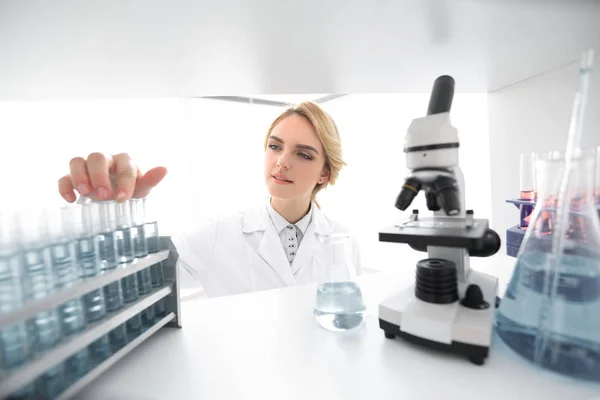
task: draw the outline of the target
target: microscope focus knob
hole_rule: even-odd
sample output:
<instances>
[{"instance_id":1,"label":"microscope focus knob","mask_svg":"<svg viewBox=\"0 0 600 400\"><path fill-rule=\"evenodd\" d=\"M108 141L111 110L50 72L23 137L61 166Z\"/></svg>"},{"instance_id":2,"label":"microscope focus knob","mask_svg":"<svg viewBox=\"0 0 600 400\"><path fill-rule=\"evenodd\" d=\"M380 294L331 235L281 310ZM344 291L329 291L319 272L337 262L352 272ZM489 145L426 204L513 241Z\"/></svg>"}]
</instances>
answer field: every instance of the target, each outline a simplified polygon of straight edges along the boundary
<instances>
[{"instance_id":1,"label":"microscope focus knob","mask_svg":"<svg viewBox=\"0 0 600 400\"><path fill-rule=\"evenodd\" d=\"M462 299L461 304L468 308L481 310L489 307L489 303L485 302L481 289L478 285L472 284L468 286L464 299Z\"/></svg>"}]
</instances>

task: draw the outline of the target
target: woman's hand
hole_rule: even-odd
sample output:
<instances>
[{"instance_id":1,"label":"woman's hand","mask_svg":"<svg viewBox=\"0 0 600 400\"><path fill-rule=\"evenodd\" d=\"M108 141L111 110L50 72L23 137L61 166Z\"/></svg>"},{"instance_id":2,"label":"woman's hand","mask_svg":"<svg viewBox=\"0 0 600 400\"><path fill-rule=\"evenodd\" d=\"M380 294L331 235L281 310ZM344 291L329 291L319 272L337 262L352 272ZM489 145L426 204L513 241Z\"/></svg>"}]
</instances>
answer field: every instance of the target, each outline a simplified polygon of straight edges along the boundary
<instances>
[{"instance_id":1,"label":"woman's hand","mask_svg":"<svg viewBox=\"0 0 600 400\"><path fill-rule=\"evenodd\" d=\"M59 179L58 188L60 195L67 201L73 203L76 199L75 190L81 195L96 200L110 200L114 199L121 202L131 198L141 198L147 196L151 190L164 178L167 172L166 167L156 167L142 174L138 166L133 162L128 154L122 153L110 156L95 152L90 154L87 158L75 157L70 162L70 173Z\"/></svg>"}]
</instances>

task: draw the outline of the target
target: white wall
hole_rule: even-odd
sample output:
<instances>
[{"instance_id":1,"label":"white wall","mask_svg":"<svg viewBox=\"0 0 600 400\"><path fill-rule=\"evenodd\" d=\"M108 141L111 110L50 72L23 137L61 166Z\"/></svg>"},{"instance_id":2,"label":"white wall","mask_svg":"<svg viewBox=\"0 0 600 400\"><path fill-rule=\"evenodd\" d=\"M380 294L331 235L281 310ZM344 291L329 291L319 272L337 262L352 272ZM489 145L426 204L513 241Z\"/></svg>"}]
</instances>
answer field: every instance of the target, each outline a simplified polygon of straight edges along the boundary
<instances>
[{"instance_id":1,"label":"white wall","mask_svg":"<svg viewBox=\"0 0 600 400\"><path fill-rule=\"evenodd\" d=\"M579 90L578 63L574 63L491 93L488 95L492 197L492 218L499 233L505 238L505 229L518 224L518 211L513 205L505 203L506 199L517 198L519 194L519 153L538 152L554 150L565 151L567 136L575 93ZM599 69L600 57L596 56L595 62L596 68L590 79L590 89L582 142L585 147L600 146L600 76Z\"/></svg>"},{"instance_id":2,"label":"white wall","mask_svg":"<svg viewBox=\"0 0 600 400\"><path fill-rule=\"evenodd\" d=\"M0 98L44 100L132 97L189 97L194 96L269 93L356 93L429 91L433 80L440 74L453 74L464 93L488 91L574 60L582 49L600 46L600 2L585 0L486 0L482 1L382 0L375 2L360 0L306 0L299 2L268 0L142 0L83 1L79 0L1 0L0 8Z\"/></svg>"},{"instance_id":3,"label":"white wall","mask_svg":"<svg viewBox=\"0 0 600 400\"><path fill-rule=\"evenodd\" d=\"M0 169L3 173L3 195L0 200L4 208L17 209L29 204L56 206L65 202L57 194L57 180L68 172L69 160L76 155L86 157L92 151L129 152L143 170L159 165L167 166L169 172L166 178L152 193L162 233L171 234L189 224L214 214L226 214L263 200L267 195L263 179L263 139L270 124L282 108L198 99L143 99L70 102L26 102L0 103L0 127L5 145L0 150ZM323 211L358 234L366 267L376 269L396 268L405 253L416 254L406 246L378 242L378 229L408 217L393 206L406 174L403 147L404 134L412 119L424 115L427 108L428 94L373 94L347 96L324 104L340 128L347 167L342 170L338 183L318 195ZM489 173L486 95L466 95L456 94L451 117L461 137L460 157L467 185L467 207L473 208L479 217L490 217L491 207ZM413 206L425 210L422 193Z\"/></svg>"}]
</instances>

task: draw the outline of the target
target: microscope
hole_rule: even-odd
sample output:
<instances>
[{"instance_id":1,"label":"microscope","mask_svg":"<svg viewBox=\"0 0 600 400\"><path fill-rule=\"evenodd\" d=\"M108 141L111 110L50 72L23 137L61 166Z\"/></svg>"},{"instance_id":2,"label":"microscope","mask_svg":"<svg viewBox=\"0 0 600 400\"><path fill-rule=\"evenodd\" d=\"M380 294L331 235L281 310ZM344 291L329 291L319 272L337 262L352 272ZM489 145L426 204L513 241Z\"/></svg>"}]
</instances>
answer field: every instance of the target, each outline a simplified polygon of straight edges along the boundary
<instances>
[{"instance_id":1,"label":"microscope","mask_svg":"<svg viewBox=\"0 0 600 400\"><path fill-rule=\"evenodd\" d=\"M424 192L427 208L434 215L421 218L417 209L413 211L408 220L379 231L379 241L408 244L413 250L427 252L427 257L416 264L416 282L383 301L379 306L379 323L387 338L392 339L398 336L410 342L436 349L461 354L477 365L482 365L487 358L492 336L494 310L498 303L498 281L495 277L470 269L470 257L485 257L494 255L500 249L501 241L497 233L488 227L488 220L474 218L473 210L465 210L465 184L463 174L458 165L458 132L451 124L449 116L454 94L454 78L446 75L437 78L434 83L426 116L412 120L405 138L404 150L408 168L412 171L406 179L396 200L396 208L405 211L420 191Z\"/></svg>"}]
</instances>

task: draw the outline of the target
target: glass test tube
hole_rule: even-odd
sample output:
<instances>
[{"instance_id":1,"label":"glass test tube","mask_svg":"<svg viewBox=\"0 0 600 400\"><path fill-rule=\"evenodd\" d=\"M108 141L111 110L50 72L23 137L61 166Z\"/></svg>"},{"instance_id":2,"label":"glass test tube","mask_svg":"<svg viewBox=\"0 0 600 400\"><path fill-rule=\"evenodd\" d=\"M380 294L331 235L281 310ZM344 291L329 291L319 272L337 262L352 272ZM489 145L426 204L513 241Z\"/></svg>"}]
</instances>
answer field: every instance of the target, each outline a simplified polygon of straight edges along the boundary
<instances>
[{"instance_id":1,"label":"glass test tube","mask_svg":"<svg viewBox=\"0 0 600 400\"><path fill-rule=\"evenodd\" d=\"M134 251L131 226L132 228L131 207L128 200L124 202L115 202L115 206L117 219L117 247L118 259L120 263L128 263L134 260ZM125 277L121 280L123 289L124 303L130 303L138 300L138 282L136 274ZM127 339L131 340L139 335L142 331L142 326L141 315L137 314L126 322Z\"/></svg>"},{"instance_id":2,"label":"glass test tube","mask_svg":"<svg viewBox=\"0 0 600 400\"><path fill-rule=\"evenodd\" d=\"M103 201L98 203L100 215L100 232L97 236L98 241L101 265L104 271L112 270L117 268L120 262L119 251L118 253L117 244L123 237L120 231L118 231L116 201ZM122 279L109 284L103 288L107 312L114 312L123 308L124 302L124 298L122 284ZM111 349L112 352L116 352L127 344L126 328L125 322L109 332L108 336Z\"/></svg>"},{"instance_id":3,"label":"glass test tube","mask_svg":"<svg viewBox=\"0 0 600 400\"><path fill-rule=\"evenodd\" d=\"M50 243L47 210L36 209L24 211L18 214L15 226L17 230L17 239L21 254L25 300L42 299L54 292L55 288L55 283L50 260ZM27 322L30 336L31 356L35 358L40 356L51 350L60 342L61 332L57 310L53 309L38 313ZM34 382L36 396L54 398L64 389L64 364L59 364L49 369Z\"/></svg>"},{"instance_id":4,"label":"glass test tube","mask_svg":"<svg viewBox=\"0 0 600 400\"><path fill-rule=\"evenodd\" d=\"M25 300L23 291L21 259L15 238L15 224L14 215L0 214L0 314L10 312L22 307ZM0 375L4 371L9 371L25 364L29 356L29 348L28 337L25 323L21 322L0 330Z\"/></svg>"}]
</instances>

